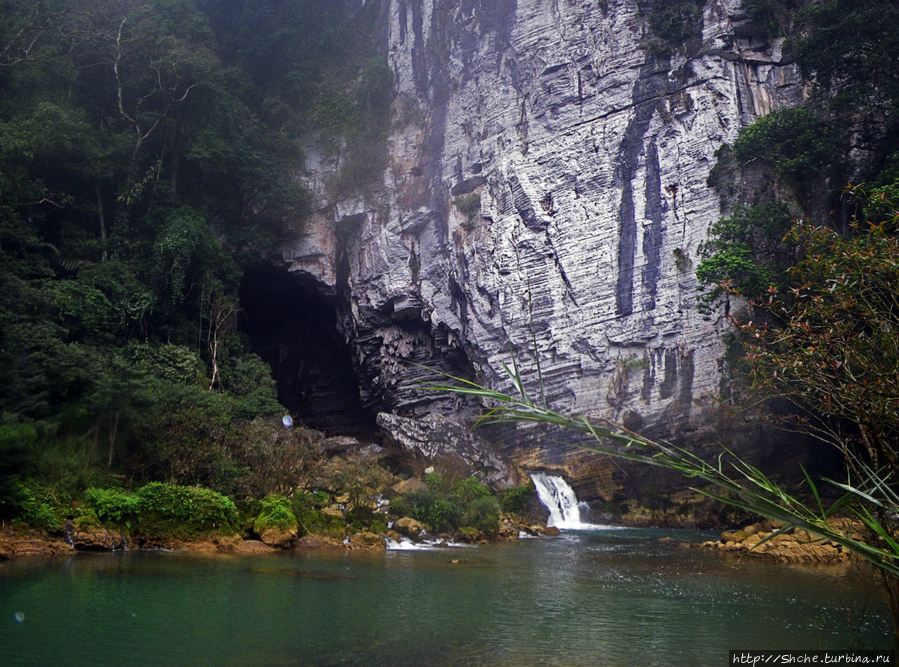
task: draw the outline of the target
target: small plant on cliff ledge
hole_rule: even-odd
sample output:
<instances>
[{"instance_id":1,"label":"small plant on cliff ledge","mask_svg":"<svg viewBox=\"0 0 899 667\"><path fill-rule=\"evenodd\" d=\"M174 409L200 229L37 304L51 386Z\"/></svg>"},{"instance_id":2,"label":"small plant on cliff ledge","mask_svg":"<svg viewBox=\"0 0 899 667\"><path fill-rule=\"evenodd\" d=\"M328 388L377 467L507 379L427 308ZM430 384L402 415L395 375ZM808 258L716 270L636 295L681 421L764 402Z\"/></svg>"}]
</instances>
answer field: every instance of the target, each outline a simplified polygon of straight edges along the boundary
<instances>
[{"instance_id":1,"label":"small plant on cliff ledge","mask_svg":"<svg viewBox=\"0 0 899 667\"><path fill-rule=\"evenodd\" d=\"M705 0L642 0L639 4L639 12L646 17L653 35L669 44L679 44L691 38L701 35L702 15Z\"/></svg>"},{"instance_id":2,"label":"small plant on cliff ledge","mask_svg":"<svg viewBox=\"0 0 899 667\"><path fill-rule=\"evenodd\" d=\"M466 220L461 224L465 229L470 230L474 228L474 224L480 209L481 199L478 193L475 192L453 198L453 204L460 213L465 216Z\"/></svg>"}]
</instances>

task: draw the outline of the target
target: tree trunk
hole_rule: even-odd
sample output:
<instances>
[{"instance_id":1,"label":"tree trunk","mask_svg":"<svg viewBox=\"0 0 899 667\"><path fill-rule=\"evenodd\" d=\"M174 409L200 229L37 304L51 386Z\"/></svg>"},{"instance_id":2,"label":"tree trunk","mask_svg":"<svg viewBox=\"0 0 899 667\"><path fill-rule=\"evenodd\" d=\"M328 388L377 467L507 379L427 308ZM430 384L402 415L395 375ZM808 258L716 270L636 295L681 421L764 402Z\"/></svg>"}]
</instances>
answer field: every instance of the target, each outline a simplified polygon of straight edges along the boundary
<instances>
[{"instance_id":1,"label":"tree trunk","mask_svg":"<svg viewBox=\"0 0 899 667\"><path fill-rule=\"evenodd\" d=\"M107 243L107 231L105 223L105 217L101 190L99 184L95 184L95 188L97 203L97 208L102 250L101 261L104 262L108 260Z\"/></svg>"},{"instance_id":2,"label":"tree trunk","mask_svg":"<svg viewBox=\"0 0 899 667\"><path fill-rule=\"evenodd\" d=\"M117 433L120 413L116 412L114 418L109 426L109 437L110 443L107 467L110 468L113 460L115 442L117 437Z\"/></svg>"}]
</instances>

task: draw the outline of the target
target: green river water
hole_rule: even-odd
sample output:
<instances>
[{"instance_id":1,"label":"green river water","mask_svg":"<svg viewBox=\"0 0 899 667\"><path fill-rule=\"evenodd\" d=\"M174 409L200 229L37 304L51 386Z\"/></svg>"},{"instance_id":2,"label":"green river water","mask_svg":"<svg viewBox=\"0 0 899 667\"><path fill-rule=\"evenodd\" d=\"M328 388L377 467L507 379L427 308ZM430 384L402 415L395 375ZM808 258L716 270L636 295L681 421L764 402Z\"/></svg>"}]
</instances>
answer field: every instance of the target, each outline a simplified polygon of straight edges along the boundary
<instances>
[{"instance_id":1,"label":"green river water","mask_svg":"<svg viewBox=\"0 0 899 667\"><path fill-rule=\"evenodd\" d=\"M476 547L378 553L297 552L258 556L204 556L170 553L81 554L67 559L23 560L0 564L0 665L725 665L730 649L889 649L889 620L876 591L861 576L842 570L775 565L659 542L666 535L688 540L708 539L709 534L633 529L567 533L562 537Z\"/></svg>"}]
</instances>

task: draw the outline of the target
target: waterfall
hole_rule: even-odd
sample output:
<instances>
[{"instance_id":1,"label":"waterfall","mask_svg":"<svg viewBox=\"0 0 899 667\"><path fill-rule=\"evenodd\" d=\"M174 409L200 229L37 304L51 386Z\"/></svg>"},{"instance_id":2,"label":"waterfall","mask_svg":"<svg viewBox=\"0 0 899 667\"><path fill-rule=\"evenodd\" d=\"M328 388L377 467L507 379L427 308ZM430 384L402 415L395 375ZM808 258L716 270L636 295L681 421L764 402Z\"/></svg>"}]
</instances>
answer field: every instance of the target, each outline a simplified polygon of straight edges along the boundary
<instances>
[{"instance_id":1,"label":"waterfall","mask_svg":"<svg viewBox=\"0 0 899 667\"><path fill-rule=\"evenodd\" d=\"M549 510L550 516L547 525L561 529L576 530L590 530L604 527L582 522L581 516L581 506L586 504L579 502L574 491L568 483L560 477L538 472L530 472L530 476L535 485L538 496L543 505Z\"/></svg>"}]
</instances>

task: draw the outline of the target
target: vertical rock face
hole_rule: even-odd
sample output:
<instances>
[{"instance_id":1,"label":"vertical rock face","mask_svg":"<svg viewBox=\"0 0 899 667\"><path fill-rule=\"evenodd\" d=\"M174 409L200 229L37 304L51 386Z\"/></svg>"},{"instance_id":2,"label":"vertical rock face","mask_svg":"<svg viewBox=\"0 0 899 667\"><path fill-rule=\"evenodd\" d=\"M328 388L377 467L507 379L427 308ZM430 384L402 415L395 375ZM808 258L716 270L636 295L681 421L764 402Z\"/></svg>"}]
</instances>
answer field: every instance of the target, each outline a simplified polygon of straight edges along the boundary
<instances>
[{"instance_id":1,"label":"vertical rock face","mask_svg":"<svg viewBox=\"0 0 899 667\"><path fill-rule=\"evenodd\" d=\"M373 409L414 415L459 408L415 385L422 373L407 360L508 387L500 366L513 352L530 388L559 409L589 413L699 447L718 424L710 407L719 386L724 324L696 313L697 247L721 212L718 196L706 183L717 149L747 124L776 107L800 101L803 93L793 67L782 62L779 41L758 38L742 16L739 0L707 0L700 37L670 50L643 48L651 36L634 0L390 0L385 10L387 55L395 76L394 120L381 189L363 196L339 197L322 185L339 163L310 149L305 173L322 206L295 242L283 248L283 265L316 278L324 290L341 293L340 329L352 348L363 401ZM565 467L584 483L603 475L577 455L517 442L507 434L500 445L521 464ZM610 495L599 487L586 495Z\"/></svg>"}]
</instances>

